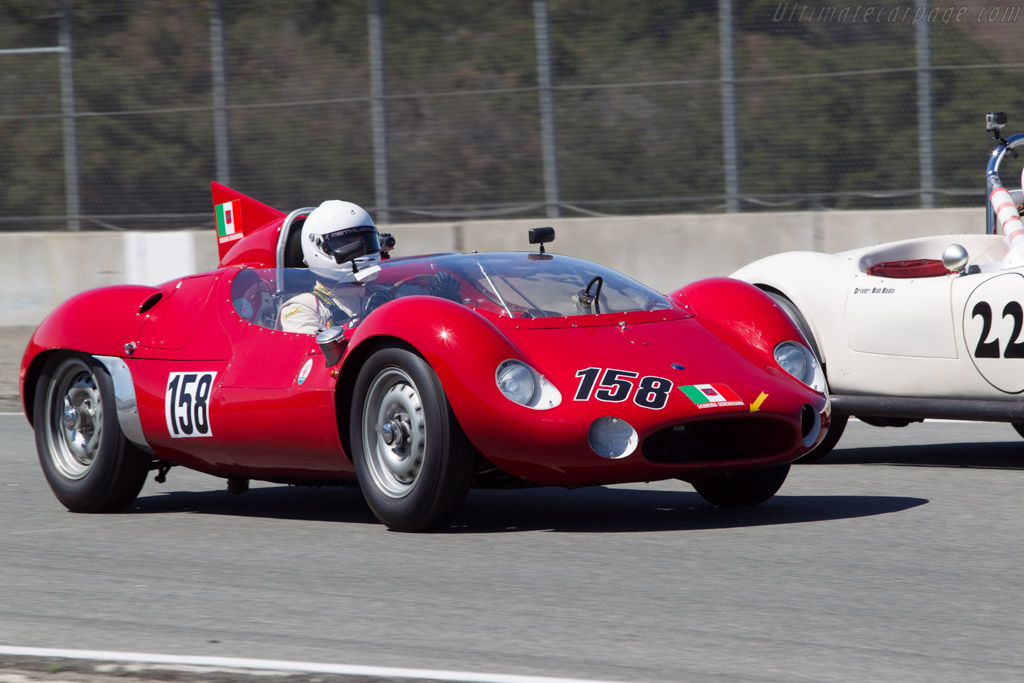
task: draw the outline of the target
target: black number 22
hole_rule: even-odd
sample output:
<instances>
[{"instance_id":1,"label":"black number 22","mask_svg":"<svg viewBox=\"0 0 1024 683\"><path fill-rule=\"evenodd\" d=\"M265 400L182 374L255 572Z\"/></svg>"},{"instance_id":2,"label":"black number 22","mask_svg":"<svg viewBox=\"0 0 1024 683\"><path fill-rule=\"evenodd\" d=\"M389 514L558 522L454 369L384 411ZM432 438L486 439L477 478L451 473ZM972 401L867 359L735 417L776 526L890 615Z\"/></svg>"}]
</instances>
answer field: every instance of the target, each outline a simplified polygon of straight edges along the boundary
<instances>
[{"instance_id":1,"label":"black number 22","mask_svg":"<svg viewBox=\"0 0 1024 683\"><path fill-rule=\"evenodd\" d=\"M998 338L987 341L992 328L993 314L990 304L984 301L979 301L972 310L972 318L982 316L982 330L974 352L975 358L1000 358L1000 342ZM1009 342L1003 355L1004 358L1024 358L1024 340L1019 339L1024 325L1024 310L1019 302L1011 301L1004 306L1002 313L1002 318L1013 317L1013 328Z\"/></svg>"}]
</instances>

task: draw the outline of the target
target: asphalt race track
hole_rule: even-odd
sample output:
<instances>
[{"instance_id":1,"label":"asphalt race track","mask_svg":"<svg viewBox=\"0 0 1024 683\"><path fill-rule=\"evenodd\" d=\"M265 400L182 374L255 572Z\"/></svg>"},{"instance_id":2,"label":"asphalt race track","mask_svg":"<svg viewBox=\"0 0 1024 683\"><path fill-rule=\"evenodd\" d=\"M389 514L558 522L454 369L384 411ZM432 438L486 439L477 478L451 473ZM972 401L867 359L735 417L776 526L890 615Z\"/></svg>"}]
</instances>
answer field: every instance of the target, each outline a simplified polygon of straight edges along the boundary
<instances>
[{"instance_id":1,"label":"asphalt race track","mask_svg":"<svg viewBox=\"0 0 1024 683\"><path fill-rule=\"evenodd\" d=\"M38 468L31 431L22 415L0 414L0 645L264 659L622 681L865 681L1020 680L1024 675L1020 637L1024 614L1022 524L1024 517L1024 443L1007 424L931 423L884 431L852 421L840 449L821 463L795 466L781 493L762 507L739 510L710 508L686 484L671 482L602 488L474 492L451 532L428 535L392 534L376 523L356 491L260 485L241 497L225 493L219 480L175 468L164 485L149 482L130 512L103 516L69 514L54 500Z\"/></svg>"}]
</instances>

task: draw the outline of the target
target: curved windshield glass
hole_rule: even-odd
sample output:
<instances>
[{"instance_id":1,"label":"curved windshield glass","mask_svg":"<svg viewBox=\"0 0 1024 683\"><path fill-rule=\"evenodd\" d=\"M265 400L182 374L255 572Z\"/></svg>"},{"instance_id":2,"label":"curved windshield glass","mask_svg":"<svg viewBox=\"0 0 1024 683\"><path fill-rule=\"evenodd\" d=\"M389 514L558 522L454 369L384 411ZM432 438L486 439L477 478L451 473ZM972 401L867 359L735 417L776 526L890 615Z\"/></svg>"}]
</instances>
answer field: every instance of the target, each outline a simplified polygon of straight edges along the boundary
<instances>
[{"instance_id":1,"label":"curved windshield glass","mask_svg":"<svg viewBox=\"0 0 1024 683\"><path fill-rule=\"evenodd\" d=\"M567 256L513 253L454 254L387 260L363 282L336 283L320 281L307 269L242 269L232 281L231 299L236 313L244 319L261 326L279 330L314 333L320 328L340 325L355 317L365 316L389 300L414 295L437 296L502 317L544 318L672 309L672 305L657 292L613 270L588 261Z\"/></svg>"},{"instance_id":2,"label":"curved windshield glass","mask_svg":"<svg viewBox=\"0 0 1024 683\"><path fill-rule=\"evenodd\" d=\"M447 269L469 285L468 297L474 306L489 308L501 316L540 318L662 309L671 308L671 304L657 292L615 271L595 263L567 256L529 253L489 253L441 256L435 259L439 268Z\"/></svg>"}]
</instances>

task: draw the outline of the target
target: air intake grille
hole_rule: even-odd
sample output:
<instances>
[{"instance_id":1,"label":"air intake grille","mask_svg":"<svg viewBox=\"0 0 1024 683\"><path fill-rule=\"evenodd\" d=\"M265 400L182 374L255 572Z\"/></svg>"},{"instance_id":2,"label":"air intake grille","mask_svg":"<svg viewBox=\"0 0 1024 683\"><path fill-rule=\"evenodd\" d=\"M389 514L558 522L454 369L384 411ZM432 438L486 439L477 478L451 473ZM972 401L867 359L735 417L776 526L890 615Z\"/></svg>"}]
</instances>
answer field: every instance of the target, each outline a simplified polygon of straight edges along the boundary
<instances>
[{"instance_id":1,"label":"air intake grille","mask_svg":"<svg viewBox=\"0 0 1024 683\"><path fill-rule=\"evenodd\" d=\"M679 425L656 432L645 440L642 447L643 456L649 461L663 463L714 461L772 456L788 451L798 443L799 436L793 426L783 421L767 418L732 418L717 420L710 420Z\"/></svg>"}]
</instances>

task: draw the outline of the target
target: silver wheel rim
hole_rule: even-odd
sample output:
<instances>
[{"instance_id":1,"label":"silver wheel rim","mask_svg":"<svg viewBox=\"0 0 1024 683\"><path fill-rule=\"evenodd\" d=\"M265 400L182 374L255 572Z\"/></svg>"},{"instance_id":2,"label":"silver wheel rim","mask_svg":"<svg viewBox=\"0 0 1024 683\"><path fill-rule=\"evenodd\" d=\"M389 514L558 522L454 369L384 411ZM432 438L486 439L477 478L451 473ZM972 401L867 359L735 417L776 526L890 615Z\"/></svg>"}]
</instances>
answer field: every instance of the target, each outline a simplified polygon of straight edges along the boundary
<instances>
[{"instance_id":1,"label":"silver wheel rim","mask_svg":"<svg viewBox=\"0 0 1024 683\"><path fill-rule=\"evenodd\" d=\"M68 479L77 480L86 476L95 462L102 437L103 406L97 381L91 369L82 359L67 359L58 366L47 389L45 423L46 437L50 459L59 473Z\"/></svg>"},{"instance_id":2,"label":"silver wheel rim","mask_svg":"<svg viewBox=\"0 0 1024 683\"><path fill-rule=\"evenodd\" d=\"M390 498L402 498L415 487L423 465L427 431L422 401L415 384L407 373L396 367L387 367L371 381L363 407L362 430L365 463L377 489Z\"/></svg>"}]
</instances>

